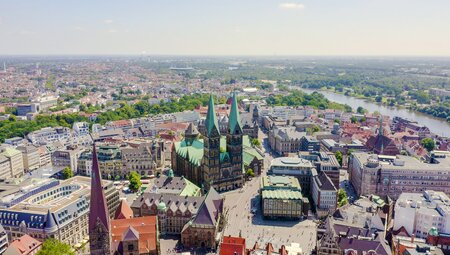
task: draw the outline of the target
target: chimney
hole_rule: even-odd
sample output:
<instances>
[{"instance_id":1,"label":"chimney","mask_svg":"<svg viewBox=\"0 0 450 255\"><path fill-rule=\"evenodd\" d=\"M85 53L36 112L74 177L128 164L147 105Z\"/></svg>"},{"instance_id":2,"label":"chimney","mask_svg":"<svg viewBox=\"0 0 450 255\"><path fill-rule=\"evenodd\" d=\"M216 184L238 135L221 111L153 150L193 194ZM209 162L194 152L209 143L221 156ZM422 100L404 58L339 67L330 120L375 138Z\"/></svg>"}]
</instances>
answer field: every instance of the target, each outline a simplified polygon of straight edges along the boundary
<instances>
[{"instance_id":1,"label":"chimney","mask_svg":"<svg viewBox=\"0 0 450 255\"><path fill-rule=\"evenodd\" d=\"M411 236L411 243L414 243L415 236L413 233Z\"/></svg>"}]
</instances>

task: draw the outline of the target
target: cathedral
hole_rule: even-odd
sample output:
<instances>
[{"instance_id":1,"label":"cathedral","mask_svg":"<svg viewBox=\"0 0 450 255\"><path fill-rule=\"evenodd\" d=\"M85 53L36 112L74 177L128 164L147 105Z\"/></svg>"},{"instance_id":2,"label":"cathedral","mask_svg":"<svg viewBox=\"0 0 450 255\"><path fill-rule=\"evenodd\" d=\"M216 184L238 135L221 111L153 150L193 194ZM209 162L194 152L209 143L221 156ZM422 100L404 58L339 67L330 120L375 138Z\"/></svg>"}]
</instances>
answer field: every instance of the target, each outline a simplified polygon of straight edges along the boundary
<instances>
[{"instance_id":1,"label":"cathedral","mask_svg":"<svg viewBox=\"0 0 450 255\"><path fill-rule=\"evenodd\" d=\"M213 187L220 192L239 188L243 186L244 178L243 172L247 168L251 168L255 173L259 173L262 167L263 158L258 153L250 144L248 136L243 134L243 129L240 120L236 96L234 92L233 94L229 116L227 132L224 134L220 132L217 116L215 110L213 97L211 96L209 101L207 114L205 122L205 131L202 139L198 138L200 134L194 125L191 123L185 133L185 139L180 142L174 143L172 150L172 168L179 176L184 176L206 190Z\"/></svg>"}]
</instances>

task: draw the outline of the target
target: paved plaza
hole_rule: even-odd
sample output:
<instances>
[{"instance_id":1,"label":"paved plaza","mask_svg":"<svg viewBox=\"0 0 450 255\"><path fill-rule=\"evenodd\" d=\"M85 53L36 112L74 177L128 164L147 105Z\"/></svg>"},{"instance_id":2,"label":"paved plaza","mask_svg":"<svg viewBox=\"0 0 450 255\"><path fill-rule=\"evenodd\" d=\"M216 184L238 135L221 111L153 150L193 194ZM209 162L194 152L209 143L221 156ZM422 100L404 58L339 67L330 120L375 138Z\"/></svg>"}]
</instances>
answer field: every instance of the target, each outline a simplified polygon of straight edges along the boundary
<instances>
[{"instance_id":1,"label":"paved plaza","mask_svg":"<svg viewBox=\"0 0 450 255\"><path fill-rule=\"evenodd\" d=\"M272 243L275 249L279 249L283 245L289 245L292 243L299 243L305 254L310 254L315 247L316 237L316 225L312 220L296 221L269 220L263 219L260 208L258 191L260 178L254 178L252 181L246 184L242 191L233 191L225 194L225 211L227 220L227 224L224 231L224 235L238 236L240 235L246 239L247 247L250 248L257 242L264 247L268 242ZM254 215L251 211L254 208L258 209Z\"/></svg>"}]
</instances>

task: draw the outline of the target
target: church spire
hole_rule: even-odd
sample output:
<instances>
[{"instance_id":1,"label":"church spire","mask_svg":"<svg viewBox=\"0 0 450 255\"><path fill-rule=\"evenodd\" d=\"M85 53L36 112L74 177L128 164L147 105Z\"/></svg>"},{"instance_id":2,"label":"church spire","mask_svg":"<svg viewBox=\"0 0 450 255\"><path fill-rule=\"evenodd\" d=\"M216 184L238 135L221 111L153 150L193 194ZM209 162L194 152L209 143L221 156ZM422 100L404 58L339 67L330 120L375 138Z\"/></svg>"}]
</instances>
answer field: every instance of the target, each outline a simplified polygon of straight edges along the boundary
<instances>
[{"instance_id":1,"label":"church spire","mask_svg":"<svg viewBox=\"0 0 450 255\"><path fill-rule=\"evenodd\" d=\"M211 94L210 96L205 124L208 137L209 136L214 128L215 127L219 133L220 134L217 117L216 114L215 109L213 96Z\"/></svg>"},{"instance_id":2,"label":"church spire","mask_svg":"<svg viewBox=\"0 0 450 255\"><path fill-rule=\"evenodd\" d=\"M242 128L241 127L239 113L238 107L237 103L236 92L233 92L232 99L230 114L229 121L229 126L230 134L233 134L235 131L236 127Z\"/></svg>"},{"instance_id":3,"label":"church spire","mask_svg":"<svg viewBox=\"0 0 450 255\"><path fill-rule=\"evenodd\" d=\"M385 135L384 134L383 123L383 118L384 117L380 116L380 123L379 130L378 134L381 136Z\"/></svg>"},{"instance_id":4,"label":"church spire","mask_svg":"<svg viewBox=\"0 0 450 255\"><path fill-rule=\"evenodd\" d=\"M95 144L93 146L93 161L91 179L91 191L90 204L89 225L90 247L91 254L109 254L111 250L111 237L109 219L109 214L106 202L106 200L101 181L101 177L99 168L98 161Z\"/></svg>"}]
</instances>

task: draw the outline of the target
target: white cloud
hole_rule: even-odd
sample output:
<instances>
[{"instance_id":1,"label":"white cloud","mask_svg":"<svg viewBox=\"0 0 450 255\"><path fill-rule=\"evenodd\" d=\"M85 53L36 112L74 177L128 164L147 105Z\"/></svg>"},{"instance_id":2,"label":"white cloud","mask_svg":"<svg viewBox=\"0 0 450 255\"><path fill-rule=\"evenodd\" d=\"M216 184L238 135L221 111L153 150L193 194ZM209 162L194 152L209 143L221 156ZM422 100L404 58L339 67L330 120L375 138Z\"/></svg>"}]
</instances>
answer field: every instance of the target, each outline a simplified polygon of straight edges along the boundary
<instances>
[{"instance_id":1,"label":"white cloud","mask_svg":"<svg viewBox=\"0 0 450 255\"><path fill-rule=\"evenodd\" d=\"M298 10L302 10L306 7L303 4L291 2L286 2L288 3L281 3L279 6L280 8L285 9L289 9L293 10L294 9Z\"/></svg>"},{"instance_id":2,"label":"white cloud","mask_svg":"<svg viewBox=\"0 0 450 255\"><path fill-rule=\"evenodd\" d=\"M107 24L112 24L114 21L111 19L107 19L102 21L104 22L102 23Z\"/></svg>"},{"instance_id":3,"label":"white cloud","mask_svg":"<svg viewBox=\"0 0 450 255\"><path fill-rule=\"evenodd\" d=\"M110 33L115 33L119 32L115 29L112 28L107 31Z\"/></svg>"}]
</instances>

